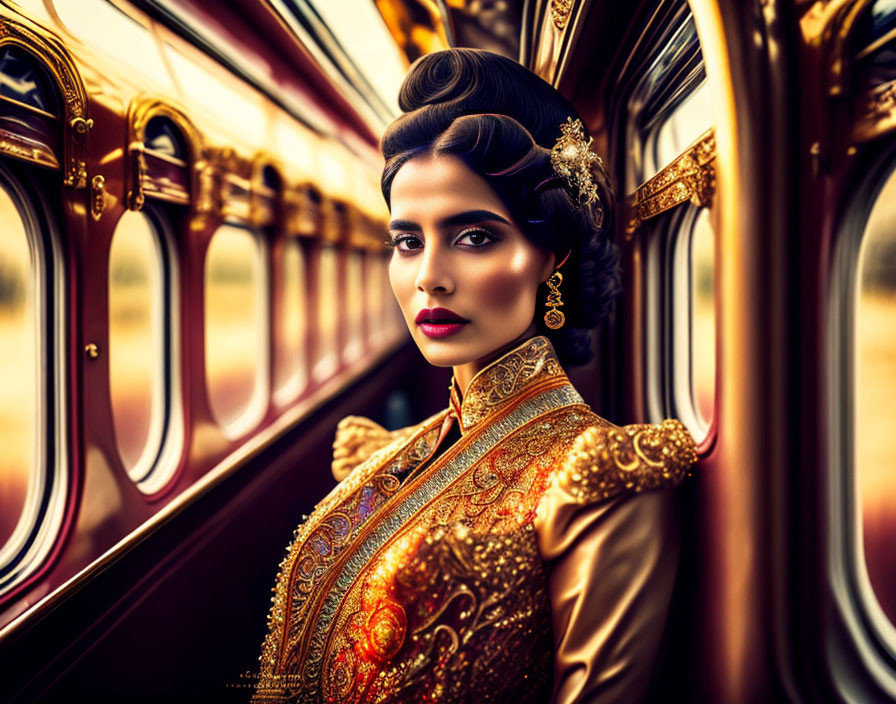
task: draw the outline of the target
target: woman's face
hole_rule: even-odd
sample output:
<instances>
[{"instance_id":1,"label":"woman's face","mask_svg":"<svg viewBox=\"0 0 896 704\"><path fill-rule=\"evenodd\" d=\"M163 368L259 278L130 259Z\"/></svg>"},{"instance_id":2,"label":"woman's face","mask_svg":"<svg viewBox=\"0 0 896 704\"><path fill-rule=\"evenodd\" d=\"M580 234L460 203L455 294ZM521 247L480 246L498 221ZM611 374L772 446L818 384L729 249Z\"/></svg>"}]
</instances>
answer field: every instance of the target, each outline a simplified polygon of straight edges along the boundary
<instances>
[{"instance_id":1,"label":"woman's face","mask_svg":"<svg viewBox=\"0 0 896 704\"><path fill-rule=\"evenodd\" d=\"M555 256L536 247L513 221L509 211L485 180L452 155L416 157L402 166L392 182L390 236L395 247L389 270L391 285L414 340L428 361L437 366L470 367L473 374L508 346L532 334L537 288L551 273Z\"/></svg>"}]
</instances>

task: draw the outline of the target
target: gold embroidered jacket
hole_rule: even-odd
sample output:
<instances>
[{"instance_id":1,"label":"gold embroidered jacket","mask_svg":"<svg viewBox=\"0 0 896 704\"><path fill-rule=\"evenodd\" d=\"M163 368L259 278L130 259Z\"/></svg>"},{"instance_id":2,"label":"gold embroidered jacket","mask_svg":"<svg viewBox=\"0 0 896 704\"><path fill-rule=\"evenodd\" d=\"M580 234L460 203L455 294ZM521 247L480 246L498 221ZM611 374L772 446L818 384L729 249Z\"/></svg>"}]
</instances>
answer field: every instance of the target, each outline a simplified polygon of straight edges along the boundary
<instances>
[{"instance_id":1,"label":"gold embroidered jacket","mask_svg":"<svg viewBox=\"0 0 896 704\"><path fill-rule=\"evenodd\" d=\"M644 490L674 485L686 475L695 458L693 441L678 421L616 428L594 414L571 386L546 338L535 336L474 376L462 401L453 393L451 408L414 427L391 433L364 419L347 418L338 429L334 471L343 472L355 456L366 456L299 527L280 567L254 702L475 702L634 701L644 693L663 627L677 562L676 501L670 492ZM458 422L461 438L432 459L452 422Z\"/></svg>"}]
</instances>

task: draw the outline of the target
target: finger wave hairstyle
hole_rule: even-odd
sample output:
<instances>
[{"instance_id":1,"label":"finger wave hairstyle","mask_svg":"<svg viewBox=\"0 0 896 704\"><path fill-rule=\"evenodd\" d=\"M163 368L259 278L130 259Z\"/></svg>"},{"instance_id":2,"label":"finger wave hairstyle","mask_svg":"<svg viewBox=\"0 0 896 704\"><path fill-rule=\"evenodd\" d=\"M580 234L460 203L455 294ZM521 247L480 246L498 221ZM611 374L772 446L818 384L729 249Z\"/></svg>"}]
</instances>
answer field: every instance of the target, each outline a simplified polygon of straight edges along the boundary
<instances>
[{"instance_id":1,"label":"finger wave hairstyle","mask_svg":"<svg viewBox=\"0 0 896 704\"><path fill-rule=\"evenodd\" d=\"M572 106L551 86L513 60L491 52L469 49L453 49L425 55L414 63L400 90L399 105L404 114L389 126L382 139L382 149L386 162L382 178L382 192L391 209L391 186L397 171L409 160L418 156L448 154L459 157L469 168L482 176L502 199L522 231L538 247L554 253L558 264L570 252L569 260L560 268L564 280L560 288L567 322L558 330L549 330L543 323L543 302L535 316L538 332L550 338L563 365L586 364L593 355L590 332L610 314L619 288L618 250L607 234L612 231L613 192L602 174L595 174L603 212L601 225L590 208L580 206L565 181L556 175L550 162L550 151L568 117L580 118ZM538 300L544 302L548 289L542 284Z\"/></svg>"}]
</instances>

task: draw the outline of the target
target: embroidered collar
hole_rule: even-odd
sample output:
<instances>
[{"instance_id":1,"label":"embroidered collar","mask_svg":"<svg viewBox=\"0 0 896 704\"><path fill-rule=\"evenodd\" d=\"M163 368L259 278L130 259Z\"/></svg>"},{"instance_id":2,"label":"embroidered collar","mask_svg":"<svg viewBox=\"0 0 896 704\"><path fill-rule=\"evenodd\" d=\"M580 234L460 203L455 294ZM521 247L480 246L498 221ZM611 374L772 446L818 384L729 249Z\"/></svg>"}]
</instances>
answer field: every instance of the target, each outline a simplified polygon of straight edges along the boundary
<instances>
[{"instance_id":1,"label":"embroidered collar","mask_svg":"<svg viewBox=\"0 0 896 704\"><path fill-rule=\"evenodd\" d=\"M450 404L459 421L461 432L465 433L500 411L515 399L520 400L524 391L539 382L554 380L560 385L569 383L549 340L543 336L537 336L527 340L481 370L472 379L462 400L453 376L450 387Z\"/></svg>"}]
</instances>

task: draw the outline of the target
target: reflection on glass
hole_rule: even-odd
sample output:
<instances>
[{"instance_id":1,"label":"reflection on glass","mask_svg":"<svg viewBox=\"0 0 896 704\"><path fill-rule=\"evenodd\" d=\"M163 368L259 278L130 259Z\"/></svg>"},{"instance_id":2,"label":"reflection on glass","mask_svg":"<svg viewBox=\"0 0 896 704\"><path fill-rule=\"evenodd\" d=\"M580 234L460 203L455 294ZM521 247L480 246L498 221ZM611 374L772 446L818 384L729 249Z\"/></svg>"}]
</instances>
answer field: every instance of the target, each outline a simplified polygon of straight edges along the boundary
<instances>
[{"instance_id":1,"label":"reflection on glass","mask_svg":"<svg viewBox=\"0 0 896 704\"><path fill-rule=\"evenodd\" d=\"M662 125L657 133L655 149L655 165L654 174L669 164L680 155L713 125L711 97L707 82L703 82L678 106L672 112Z\"/></svg>"},{"instance_id":2,"label":"reflection on glass","mask_svg":"<svg viewBox=\"0 0 896 704\"><path fill-rule=\"evenodd\" d=\"M896 427L896 286L896 174L892 174L875 202L865 230L860 251L856 293L854 354L855 364L855 459L856 495L859 503L864 552L869 579L878 601L891 622L896 623L896 562L893 558L892 547L896 526L896 445L893 438Z\"/></svg>"},{"instance_id":3,"label":"reflection on glass","mask_svg":"<svg viewBox=\"0 0 896 704\"><path fill-rule=\"evenodd\" d=\"M338 286L338 252L334 246L322 246L319 253L318 286L317 297L318 307L317 352L317 362L314 369L314 377L319 380L324 380L334 373L338 366L338 354L337 335L340 322L337 317L339 291Z\"/></svg>"},{"instance_id":4,"label":"reflection on glass","mask_svg":"<svg viewBox=\"0 0 896 704\"><path fill-rule=\"evenodd\" d=\"M15 46L6 46L0 52L0 95L53 114L58 114L58 107L56 103L56 92L43 70L37 69L37 59Z\"/></svg>"},{"instance_id":5,"label":"reflection on glass","mask_svg":"<svg viewBox=\"0 0 896 704\"><path fill-rule=\"evenodd\" d=\"M363 280L363 254L356 250L349 253L347 261L346 282L346 296L348 312L347 320L348 324L345 357L346 361L352 361L358 358L363 351L363 319L364 313Z\"/></svg>"},{"instance_id":6,"label":"reflection on glass","mask_svg":"<svg viewBox=\"0 0 896 704\"><path fill-rule=\"evenodd\" d=\"M162 254L157 232L145 214L129 211L124 214L116 227L109 254L109 378L112 413L118 447L123 464L135 481L143 480L150 469L161 447L164 429L165 404L164 277Z\"/></svg>"},{"instance_id":7,"label":"reflection on glass","mask_svg":"<svg viewBox=\"0 0 896 704\"><path fill-rule=\"evenodd\" d=\"M121 62L139 70L141 76L148 75L162 87L173 91L174 86L163 62L158 42L148 28L106 0L79 0L79 2L61 1L54 2L54 8L69 32L96 51L101 52L116 62Z\"/></svg>"},{"instance_id":8,"label":"reflection on glass","mask_svg":"<svg viewBox=\"0 0 896 704\"><path fill-rule=\"evenodd\" d=\"M40 438L37 399L40 385L38 359L40 337L39 312L36 305L37 285L33 256L24 224L14 203L6 191L0 187L0 221L2 228L0 239L0 548L7 542L15 530L27 501L29 485L38 479L38 446Z\"/></svg>"},{"instance_id":9,"label":"reflection on glass","mask_svg":"<svg viewBox=\"0 0 896 704\"><path fill-rule=\"evenodd\" d=\"M703 209L696 218L691 238L691 270L690 274L691 290L691 332L692 394L699 421L705 433L712 419L714 403L716 358L715 353L716 328L715 313L715 276L714 239L709 210Z\"/></svg>"},{"instance_id":10,"label":"reflection on glass","mask_svg":"<svg viewBox=\"0 0 896 704\"><path fill-rule=\"evenodd\" d=\"M207 252L205 266L205 354L207 390L212 413L219 424L227 428L249 411L259 386L266 352L265 298L263 291L263 270L260 244L256 236L247 229L225 224L220 227L213 236Z\"/></svg>"},{"instance_id":11,"label":"reflection on glass","mask_svg":"<svg viewBox=\"0 0 896 704\"><path fill-rule=\"evenodd\" d=\"M285 403L295 397L306 384L306 356L305 351L307 322L305 261L301 244L298 239L290 238L284 242L281 263L282 270L281 277L282 285L281 292L279 329L276 374L276 399L278 403Z\"/></svg>"}]
</instances>

